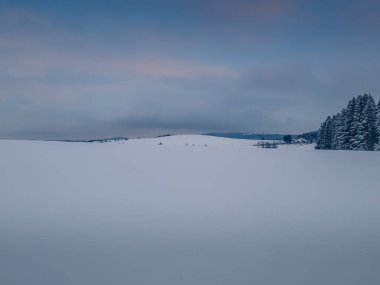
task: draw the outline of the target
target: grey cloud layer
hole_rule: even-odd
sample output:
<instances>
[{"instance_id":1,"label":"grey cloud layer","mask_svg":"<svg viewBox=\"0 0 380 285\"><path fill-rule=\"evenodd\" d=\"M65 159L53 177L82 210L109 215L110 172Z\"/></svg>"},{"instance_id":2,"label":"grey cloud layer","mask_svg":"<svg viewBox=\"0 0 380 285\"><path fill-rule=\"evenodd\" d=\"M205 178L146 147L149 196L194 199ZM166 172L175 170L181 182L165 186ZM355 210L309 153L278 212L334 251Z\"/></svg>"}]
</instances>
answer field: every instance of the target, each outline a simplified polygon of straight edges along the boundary
<instances>
[{"instance_id":1,"label":"grey cloud layer","mask_svg":"<svg viewBox=\"0 0 380 285\"><path fill-rule=\"evenodd\" d=\"M0 10L0 81L2 88L0 95L0 138L73 138L115 135L140 136L169 132L173 133L190 132L199 133L211 131L298 132L317 129L323 117L338 110L348 98L363 92L371 92L378 98L380 86L376 75L379 71L377 30L367 28L376 26L376 20L360 21L349 37L345 37L346 29L335 35L324 27L315 28L317 14L305 21L305 28L292 21L291 15L297 19L312 14L300 1L273 1L238 1L234 7L228 0L220 2L208 1L202 5L196 1L186 14L186 0L182 6L164 0L163 7L173 6L173 10L152 12L143 18L121 17L107 25L105 20L113 16L98 11L100 26L90 29L96 18L90 14L84 17L88 23L74 16L72 24L63 23L61 18L34 9L6 7ZM342 21L350 16L363 14L368 7L347 2L337 17ZM369 2L373 7L371 15L375 15L380 10L376 2ZM313 28L314 36L303 33L307 27ZM338 0L330 7L335 11L339 5ZM71 26L79 23L78 32ZM333 27L341 29L341 21ZM174 14L175 8L182 13Z\"/></svg>"}]
</instances>

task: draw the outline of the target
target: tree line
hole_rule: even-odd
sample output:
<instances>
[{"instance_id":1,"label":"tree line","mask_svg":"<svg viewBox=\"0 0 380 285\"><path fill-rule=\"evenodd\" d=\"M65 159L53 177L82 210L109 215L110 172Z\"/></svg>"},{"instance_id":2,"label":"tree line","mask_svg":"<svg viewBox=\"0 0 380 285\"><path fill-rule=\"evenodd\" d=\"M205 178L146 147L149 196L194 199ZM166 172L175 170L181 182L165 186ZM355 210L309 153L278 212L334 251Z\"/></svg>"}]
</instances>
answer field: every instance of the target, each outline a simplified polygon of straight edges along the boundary
<instances>
[{"instance_id":1,"label":"tree line","mask_svg":"<svg viewBox=\"0 0 380 285\"><path fill-rule=\"evenodd\" d=\"M340 112L333 116L328 116L326 120L320 125L318 141L317 140L316 149L350 150L372 151L377 149L380 141L380 100L377 105L371 94L364 94L351 99L346 107Z\"/></svg>"}]
</instances>

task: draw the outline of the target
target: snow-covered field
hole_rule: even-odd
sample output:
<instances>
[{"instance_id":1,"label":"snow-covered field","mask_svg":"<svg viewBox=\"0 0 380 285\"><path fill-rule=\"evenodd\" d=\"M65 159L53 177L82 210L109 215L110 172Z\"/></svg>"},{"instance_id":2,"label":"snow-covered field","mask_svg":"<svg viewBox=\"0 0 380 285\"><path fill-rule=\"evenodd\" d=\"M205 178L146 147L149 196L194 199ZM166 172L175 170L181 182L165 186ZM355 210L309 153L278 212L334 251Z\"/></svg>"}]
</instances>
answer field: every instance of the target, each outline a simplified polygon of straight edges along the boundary
<instances>
[{"instance_id":1,"label":"snow-covered field","mask_svg":"<svg viewBox=\"0 0 380 285\"><path fill-rule=\"evenodd\" d=\"M26 141L0 141L0 284L56 285L141 284L168 285L175 284L240 285L244 284L271 285L380 285L380 152L317 151L311 146L282 146L277 149L259 149L252 146L253 141L201 136L173 136L153 139L140 139L102 144Z\"/></svg>"}]
</instances>

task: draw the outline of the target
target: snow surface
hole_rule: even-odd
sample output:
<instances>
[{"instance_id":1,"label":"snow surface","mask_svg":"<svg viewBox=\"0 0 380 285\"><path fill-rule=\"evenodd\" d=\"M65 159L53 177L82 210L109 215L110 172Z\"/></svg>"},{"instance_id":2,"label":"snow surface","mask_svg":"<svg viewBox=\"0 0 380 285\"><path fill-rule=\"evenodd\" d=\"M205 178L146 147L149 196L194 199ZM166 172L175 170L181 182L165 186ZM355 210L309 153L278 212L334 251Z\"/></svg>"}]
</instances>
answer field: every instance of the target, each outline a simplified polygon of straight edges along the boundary
<instances>
[{"instance_id":1,"label":"snow surface","mask_svg":"<svg viewBox=\"0 0 380 285\"><path fill-rule=\"evenodd\" d=\"M0 284L77 285L118 284L191 284L328 285L376 285L380 284L380 152L316 151L312 145L296 146L281 146L277 149L260 149L253 146L254 141L202 136L185 135L151 139L140 139L109 143L79 143L24 141L0 141Z\"/></svg>"}]
</instances>

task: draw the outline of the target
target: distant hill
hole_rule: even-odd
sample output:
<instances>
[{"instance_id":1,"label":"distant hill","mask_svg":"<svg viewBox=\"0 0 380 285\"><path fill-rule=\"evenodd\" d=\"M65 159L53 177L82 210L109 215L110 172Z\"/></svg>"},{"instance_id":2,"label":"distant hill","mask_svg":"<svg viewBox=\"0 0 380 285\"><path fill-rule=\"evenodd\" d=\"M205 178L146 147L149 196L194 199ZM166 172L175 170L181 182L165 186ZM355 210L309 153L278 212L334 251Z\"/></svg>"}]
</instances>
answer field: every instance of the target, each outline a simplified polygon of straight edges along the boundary
<instances>
[{"instance_id":1,"label":"distant hill","mask_svg":"<svg viewBox=\"0 0 380 285\"><path fill-rule=\"evenodd\" d=\"M113 137L111 138L103 138L99 139L81 140L64 140L62 141L69 142L76 142L93 143L103 143L115 141L119 141L128 140L128 138L124 137Z\"/></svg>"},{"instance_id":2,"label":"distant hill","mask_svg":"<svg viewBox=\"0 0 380 285\"><path fill-rule=\"evenodd\" d=\"M280 134L259 134L239 133L206 133L205 135L220 137L233 138L238 139L242 139L261 140L282 140L284 135Z\"/></svg>"},{"instance_id":3,"label":"distant hill","mask_svg":"<svg viewBox=\"0 0 380 285\"><path fill-rule=\"evenodd\" d=\"M305 139L310 142L316 142L318 138L319 131L313 131L311 132L303 133L303 134L295 136L297 138L301 138Z\"/></svg>"},{"instance_id":4,"label":"distant hill","mask_svg":"<svg viewBox=\"0 0 380 285\"><path fill-rule=\"evenodd\" d=\"M283 140L284 134L261 134L239 133L206 133L205 135L220 137L222 137L240 139L261 140ZM309 132L298 135L290 135L295 139L299 138L303 138L307 140L308 141L312 142L316 141L318 135L318 131L311 131L313 132Z\"/></svg>"}]
</instances>

